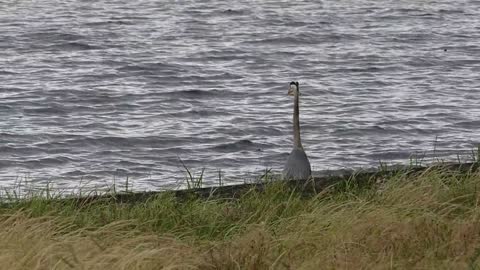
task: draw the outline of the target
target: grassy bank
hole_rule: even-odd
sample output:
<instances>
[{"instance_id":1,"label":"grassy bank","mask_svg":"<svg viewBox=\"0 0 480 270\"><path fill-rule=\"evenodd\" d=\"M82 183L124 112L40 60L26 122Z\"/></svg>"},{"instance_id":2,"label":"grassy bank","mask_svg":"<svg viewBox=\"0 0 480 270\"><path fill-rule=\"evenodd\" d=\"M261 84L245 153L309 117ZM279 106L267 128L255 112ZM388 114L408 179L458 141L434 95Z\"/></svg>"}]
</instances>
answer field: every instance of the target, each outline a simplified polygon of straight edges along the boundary
<instances>
[{"instance_id":1,"label":"grassy bank","mask_svg":"<svg viewBox=\"0 0 480 270\"><path fill-rule=\"evenodd\" d=\"M143 201L121 203L106 199L91 201L57 200L37 198L3 205L0 209L0 269L388 269L476 269L480 264L480 172L448 170L440 167L415 173L399 172L391 176L373 178L359 185L354 179L346 180L314 193L307 194L292 186L277 182L267 184L263 190L252 189L233 199L217 197L204 198L193 195L179 197L171 193L158 194Z\"/></svg>"}]
</instances>

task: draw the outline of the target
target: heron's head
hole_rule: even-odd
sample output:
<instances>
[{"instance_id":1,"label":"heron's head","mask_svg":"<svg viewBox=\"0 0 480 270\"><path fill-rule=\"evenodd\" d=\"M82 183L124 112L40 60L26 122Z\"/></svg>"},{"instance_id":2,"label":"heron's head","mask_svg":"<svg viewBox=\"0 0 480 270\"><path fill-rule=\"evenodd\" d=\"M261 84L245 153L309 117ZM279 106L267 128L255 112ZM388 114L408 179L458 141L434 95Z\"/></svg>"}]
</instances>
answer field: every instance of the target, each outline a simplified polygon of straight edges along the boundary
<instances>
[{"instance_id":1,"label":"heron's head","mask_svg":"<svg viewBox=\"0 0 480 270\"><path fill-rule=\"evenodd\" d=\"M293 81L291 83L290 81L290 86L288 91L288 95L293 96L296 94L299 94L299 84L297 80L297 82Z\"/></svg>"}]
</instances>

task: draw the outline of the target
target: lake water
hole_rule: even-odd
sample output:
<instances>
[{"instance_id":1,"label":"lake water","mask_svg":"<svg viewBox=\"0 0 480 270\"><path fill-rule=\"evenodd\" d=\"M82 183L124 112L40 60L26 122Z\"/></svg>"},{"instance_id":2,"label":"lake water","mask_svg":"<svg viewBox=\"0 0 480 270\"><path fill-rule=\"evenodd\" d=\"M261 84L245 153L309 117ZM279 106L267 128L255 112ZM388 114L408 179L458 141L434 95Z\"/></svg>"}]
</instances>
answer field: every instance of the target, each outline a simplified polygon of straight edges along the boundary
<instances>
[{"instance_id":1,"label":"lake water","mask_svg":"<svg viewBox=\"0 0 480 270\"><path fill-rule=\"evenodd\" d=\"M186 177L181 161L197 175L205 167L206 184L216 184L219 170L224 181L232 184L257 175L267 168L280 172L292 146L292 99L286 95L290 80L300 81L302 141L315 171L376 166L380 161L407 164L412 156L427 163L435 158L447 160L468 160L480 139L480 1L348 0L306 1L78 1L61 1L9 1L0 3L0 187L6 187L27 180L40 186L52 181L57 188L94 187L128 179L135 190L156 190L173 186Z\"/></svg>"}]
</instances>

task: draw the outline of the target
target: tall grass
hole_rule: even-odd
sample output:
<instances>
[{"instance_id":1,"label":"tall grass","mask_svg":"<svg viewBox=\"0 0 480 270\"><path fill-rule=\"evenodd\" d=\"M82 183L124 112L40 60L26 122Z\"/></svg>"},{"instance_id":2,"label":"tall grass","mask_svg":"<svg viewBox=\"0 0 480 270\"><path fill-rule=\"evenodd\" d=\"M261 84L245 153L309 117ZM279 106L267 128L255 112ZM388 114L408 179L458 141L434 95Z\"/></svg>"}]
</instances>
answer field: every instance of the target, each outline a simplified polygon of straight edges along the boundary
<instances>
[{"instance_id":1,"label":"tall grass","mask_svg":"<svg viewBox=\"0 0 480 270\"><path fill-rule=\"evenodd\" d=\"M236 199L187 197L177 198L171 193L165 193L137 203L119 203L109 199L81 203L74 200L54 200L39 197L4 205L0 210L0 269L477 269L480 263L480 193L478 188L480 173L470 171L454 171L442 168L435 168L414 174L400 173L359 185L353 178L312 194L305 194L282 183L272 182L262 191L252 189Z\"/></svg>"}]
</instances>

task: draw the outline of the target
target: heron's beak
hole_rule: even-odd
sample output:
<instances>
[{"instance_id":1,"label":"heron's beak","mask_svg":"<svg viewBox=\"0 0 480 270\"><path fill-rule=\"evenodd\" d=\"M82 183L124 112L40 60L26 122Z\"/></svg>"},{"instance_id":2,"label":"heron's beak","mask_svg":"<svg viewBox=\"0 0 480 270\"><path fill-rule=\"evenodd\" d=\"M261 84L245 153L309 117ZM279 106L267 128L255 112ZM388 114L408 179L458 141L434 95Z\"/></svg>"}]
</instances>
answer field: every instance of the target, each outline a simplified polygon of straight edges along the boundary
<instances>
[{"instance_id":1,"label":"heron's beak","mask_svg":"<svg viewBox=\"0 0 480 270\"><path fill-rule=\"evenodd\" d=\"M294 95L294 92L292 88L289 88L288 93L287 95L292 96Z\"/></svg>"}]
</instances>

